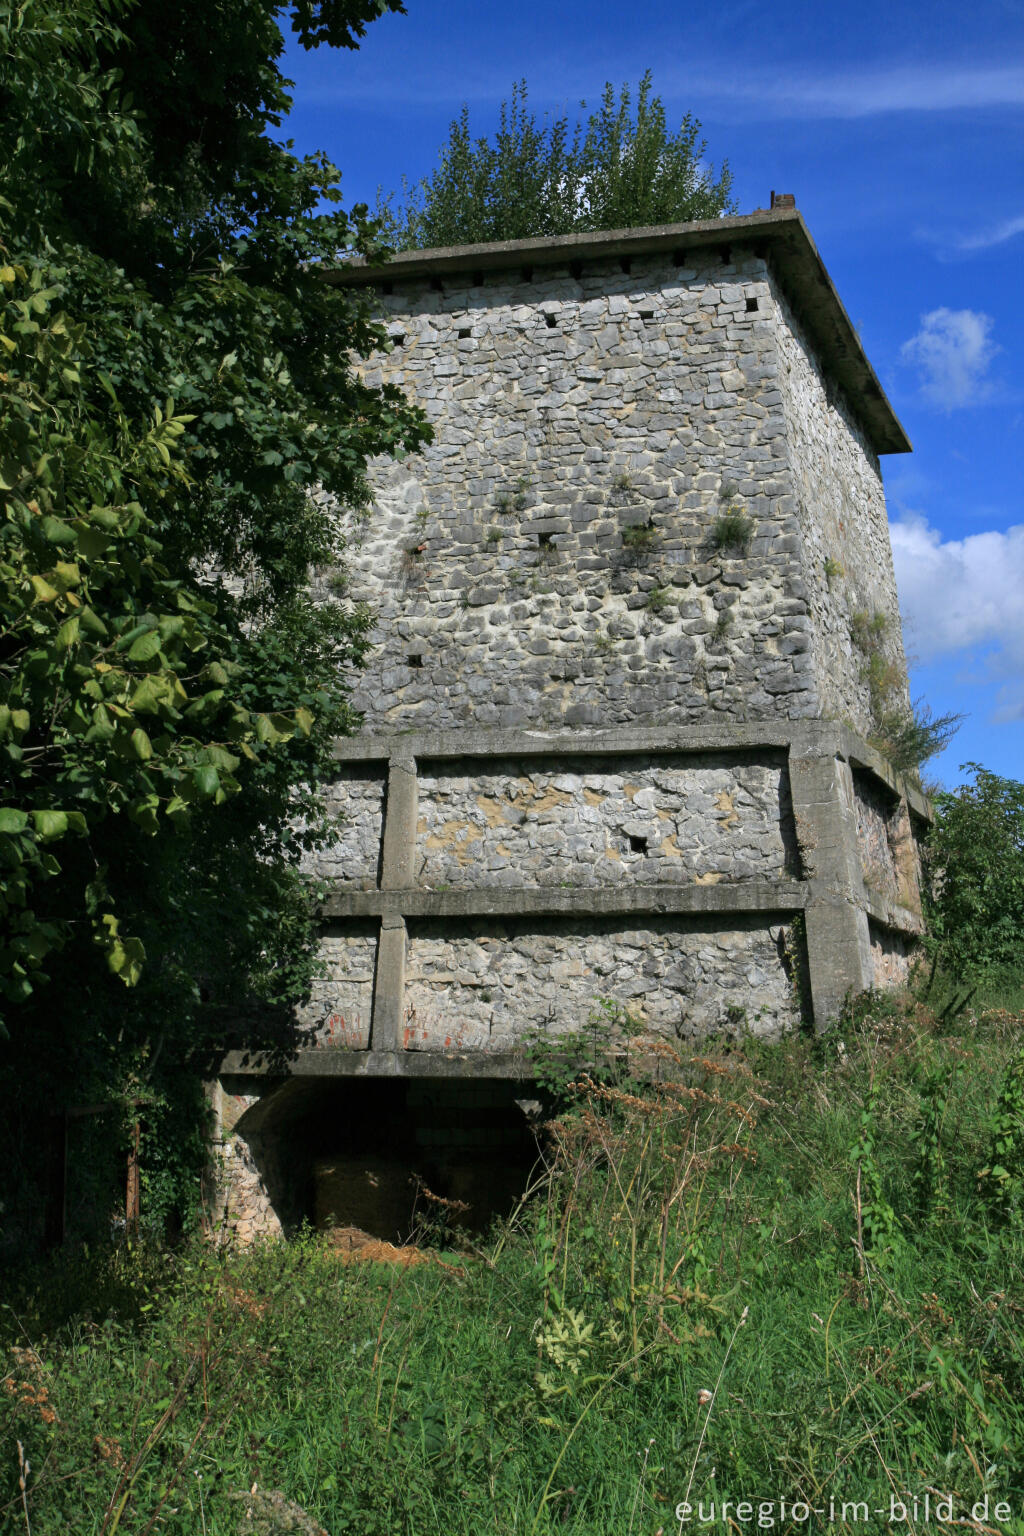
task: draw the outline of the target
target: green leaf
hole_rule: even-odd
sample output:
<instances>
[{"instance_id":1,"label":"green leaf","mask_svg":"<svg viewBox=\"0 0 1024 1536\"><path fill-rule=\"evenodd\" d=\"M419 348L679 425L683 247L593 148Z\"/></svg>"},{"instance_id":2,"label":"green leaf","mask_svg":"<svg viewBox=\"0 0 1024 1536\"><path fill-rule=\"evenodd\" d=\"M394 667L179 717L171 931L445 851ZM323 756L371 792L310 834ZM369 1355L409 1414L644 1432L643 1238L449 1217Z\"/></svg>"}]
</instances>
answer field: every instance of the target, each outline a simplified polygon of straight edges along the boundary
<instances>
[{"instance_id":1,"label":"green leaf","mask_svg":"<svg viewBox=\"0 0 1024 1536\"><path fill-rule=\"evenodd\" d=\"M12 835L23 832L28 824L28 814L24 811L6 807L0 809L0 832Z\"/></svg>"},{"instance_id":2,"label":"green leaf","mask_svg":"<svg viewBox=\"0 0 1024 1536\"><path fill-rule=\"evenodd\" d=\"M199 795L203 798L213 798L220 788L220 778L216 767L211 764L201 764L196 767L192 777Z\"/></svg>"},{"instance_id":3,"label":"green leaf","mask_svg":"<svg viewBox=\"0 0 1024 1536\"><path fill-rule=\"evenodd\" d=\"M45 516L42 521L42 531L45 538L51 543L62 544L74 543L76 539L76 532L69 524L54 516Z\"/></svg>"},{"instance_id":4,"label":"green leaf","mask_svg":"<svg viewBox=\"0 0 1024 1536\"><path fill-rule=\"evenodd\" d=\"M128 651L129 659L135 661L147 661L151 659L160 651L161 639L158 629L151 629L134 641Z\"/></svg>"},{"instance_id":5,"label":"green leaf","mask_svg":"<svg viewBox=\"0 0 1024 1536\"><path fill-rule=\"evenodd\" d=\"M68 816L62 810L33 810L32 817L37 835L43 840L54 839L64 835L68 829Z\"/></svg>"},{"instance_id":6,"label":"green leaf","mask_svg":"<svg viewBox=\"0 0 1024 1536\"><path fill-rule=\"evenodd\" d=\"M141 727L136 727L131 734L131 746L137 758L141 761L147 761L153 757L153 748L149 736Z\"/></svg>"}]
</instances>

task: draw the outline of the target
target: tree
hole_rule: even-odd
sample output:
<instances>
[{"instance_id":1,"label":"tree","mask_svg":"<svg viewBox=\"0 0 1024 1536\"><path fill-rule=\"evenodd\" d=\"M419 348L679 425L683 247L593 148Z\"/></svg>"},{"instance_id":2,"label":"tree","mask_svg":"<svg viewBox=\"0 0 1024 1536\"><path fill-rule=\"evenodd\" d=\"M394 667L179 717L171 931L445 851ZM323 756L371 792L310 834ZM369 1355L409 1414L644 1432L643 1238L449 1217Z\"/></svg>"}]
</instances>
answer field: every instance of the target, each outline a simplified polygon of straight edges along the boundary
<instances>
[{"instance_id":1,"label":"tree","mask_svg":"<svg viewBox=\"0 0 1024 1536\"><path fill-rule=\"evenodd\" d=\"M367 616L338 602L316 610L303 597L309 569L343 557L337 526L305 489L317 482L348 506L365 502L367 457L417 447L429 435L424 418L393 389L367 389L351 365L384 341L364 302L319 279L341 250L379 251L365 207L342 213L336 170L322 155L299 158L269 137L290 103L278 62L284 45L272 0L228 0L213 9L197 0L26 0L0 14L0 444L3 635L0 645L1 862L0 987L8 1003L0 1072L26 1110L37 1091L54 1108L71 1099L142 1096L168 1106L191 1094L225 1048L242 1045L288 1056L296 1044L293 1005L308 993L315 948L315 899L299 861L325 832L320 797L334 737L353 726L343 677L365 649ZM290 22L302 45L355 46L367 23L399 0L296 0Z\"/></svg>"},{"instance_id":2,"label":"tree","mask_svg":"<svg viewBox=\"0 0 1024 1536\"><path fill-rule=\"evenodd\" d=\"M978 987L999 973L1020 973L1024 942L1024 783L998 776L974 763L964 764L961 769L970 773L974 781L934 796L936 816L926 844L926 878L928 932L925 942L933 956L933 973L939 966L954 988L954 1003L961 1009Z\"/></svg>"},{"instance_id":3,"label":"tree","mask_svg":"<svg viewBox=\"0 0 1024 1536\"><path fill-rule=\"evenodd\" d=\"M420 248L566 234L576 231L623 228L713 218L734 211L729 168L724 162L717 177L705 160L699 122L687 113L674 135L668 129L664 104L653 92L650 70L639 83L635 105L628 85L623 85L617 101L612 84L606 85L599 108L583 124L564 115L540 126L528 111L525 79L512 87L511 103L503 102L494 141L471 138L467 106L452 124L435 173L410 188L405 184L405 205L393 211L391 197L379 200L378 212L390 241L400 248Z\"/></svg>"}]
</instances>

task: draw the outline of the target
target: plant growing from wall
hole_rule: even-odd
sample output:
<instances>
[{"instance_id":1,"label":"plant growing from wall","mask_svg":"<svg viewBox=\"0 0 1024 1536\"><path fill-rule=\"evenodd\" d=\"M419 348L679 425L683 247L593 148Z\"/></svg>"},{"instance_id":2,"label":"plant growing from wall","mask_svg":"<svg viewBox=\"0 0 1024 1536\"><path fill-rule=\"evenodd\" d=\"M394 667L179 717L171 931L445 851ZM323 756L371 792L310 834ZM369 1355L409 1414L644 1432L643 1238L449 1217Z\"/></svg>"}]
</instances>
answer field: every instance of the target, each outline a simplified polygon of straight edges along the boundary
<instances>
[{"instance_id":1,"label":"plant growing from wall","mask_svg":"<svg viewBox=\"0 0 1024 1536\"><path fill-rule=\"evenodd\" d=\"M722 554L730 553L744 557L749 551L754 532L754 522L738 506L732 505L718 515L711 529L710 540L713 548Z\"/></svg>"},{"instance_id":2,"label":"plant growing from wall","mask_svg":"<svg viewBox=\"0 0 1024 1536\"><path fill-rule=\"evenodd\" d=\"M652 615L658 615L668 608L672 603L672 595L668 588L660 586L655 586L648 591L645 601L645 610Z\"/></svg>"},{"instance_id":3,"label":"plant growing from wall","mask_svg":"<svg viewBox=\"0 0 1024 1536\"><path fill-rule=\"evenodd\" d=\"M825 558L824 567L824 573L829 587L831 588L835 582L843 578L845 571L843 566L838 560L831 556Z\"/></svg>"}]
</instances>

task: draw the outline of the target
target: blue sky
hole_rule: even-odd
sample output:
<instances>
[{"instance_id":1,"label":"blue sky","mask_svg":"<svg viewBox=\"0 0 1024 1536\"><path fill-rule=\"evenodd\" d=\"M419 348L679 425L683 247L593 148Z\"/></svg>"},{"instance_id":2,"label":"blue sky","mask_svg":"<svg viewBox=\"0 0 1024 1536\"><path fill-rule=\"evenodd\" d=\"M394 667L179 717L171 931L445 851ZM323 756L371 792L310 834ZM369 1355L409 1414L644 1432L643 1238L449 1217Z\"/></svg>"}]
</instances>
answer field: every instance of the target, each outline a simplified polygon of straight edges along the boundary
<instances>
[{"instance_id":1,"label":"blue sky","mask_svg":"<svg viewBox=\"0 0 1024 1536\"><path fill-rule=\"evenodd\" d=\"M495 6L468 0L408 0L408 16L387 16L370 27L359 53L288 49L284 72L295 80L295 107L285 129L301 151L322 148L341 168L345 200L375 202L377 191L430 173L451 120L467 102L474 133L488 134L514 81L525 76L536 114L596 101L606 81L635 83L649 66L673 124L688 110L701 119L711 162L730 161L740 212L767 205L770 189L792 192L916 452L883 459L913 689L939 714L958 709L969 715L952 745L925 770L936 781L959 782L958 764L971 759L1009 777L1024 778L1024 240L1024 0L893 0L842 6L807 0L736 0L726 5L649 0L641 9L589 0Z\"/></svg>"}]
</instances>

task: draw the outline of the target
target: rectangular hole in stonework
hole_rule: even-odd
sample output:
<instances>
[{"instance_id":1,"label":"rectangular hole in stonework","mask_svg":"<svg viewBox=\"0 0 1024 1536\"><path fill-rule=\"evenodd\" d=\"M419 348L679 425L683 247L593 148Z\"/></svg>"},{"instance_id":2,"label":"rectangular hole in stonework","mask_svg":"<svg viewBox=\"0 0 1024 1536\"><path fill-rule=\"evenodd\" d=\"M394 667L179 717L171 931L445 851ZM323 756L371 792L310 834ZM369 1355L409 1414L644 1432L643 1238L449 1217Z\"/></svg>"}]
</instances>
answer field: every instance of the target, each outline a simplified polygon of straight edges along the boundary
<instances>
[{"instance_id":1,"label":"rectangular hole in stonework","mask_svg":"<svg viewBox=\"0 0 1024 1536\"><path fill-rule=\"evenodd\" d=\"M687 262L687 258L688 254L686 250L682 249L678 249L673 252L672 259L675 266L685 266Z\"/></svg>"},{"instance_id":2,"label":"rectangular hole in stonework","mask_svg":"<svg viewBox=\"0 0 1024 1536\"><path fill-rule=\"evenodd\" d=\"M646 855L648 851L648 840L646 836L631 835L628 838L630 851L634 853Z\"/></svg>"},{"instance_id":3,"label":"rectangular hole in stonework","mask_svg":"<svg viewBox=\"0 0 1024 1536\"><path fill-rule=\"evenodd\" d=\"M443 291L443 284L441 278L433 275L430 280L430 287L432 291L439 292Z\"/></svg>"},{"instance_id":4,"label":"rectangular hole in stonework","mask_svg":"<svg viewBox=\"0 0 1024 1536\"><path fill-rule=\"evenodd\" d=\"M521 277L523 282L533 282L533 268L525 265L521 270Z\"/></svg>"},{"instance_id":5,"label":"rectangular hole in stonework","mask_svg":"<svg viewBox=\"0 0 1024 1536\"><path fill-rule=\"evenodd\" d=\"M404 346L406 338L404 333L395 333L390 336L390 340L394 347L399 348Z\"/></svg>"},{"instance_id":6,"label":"rectangular hole in stonework","mask_svg":"<svg viewBox=\"0 0 1024 1536\"><path fill-rule=\"evenodd\" d=\"M545 316L545 321L547 328L552 329L556 328L557 324L557 319L555 315L551 313L547 313Z\"/></svg>"},{"instance_id":7,"label":"rectangular hole in stonework","mask_svg":"<svg viewBox=\"0 0 1024 1536\"><path fill-rule=\"evenodd\" d=\"M732 255L730 246L726 245L721 245L718 249L718 260L727 265L731 264L731 259Z\"/></svg>"},{"instance_id":8,"label":"rectangular hole in stonework","mask_svg":"<svg viewBox=\"0 0 1024 1536\"><path fill-rule=\"evenodd\" d=\"M652 322L655 318L653 310L641 310L639 313L639 319L644 322Z\"/></svg>"},{"instance_id":9,"label":"rectangular hole in stonework","mask_svg":"<svg viewBox=\"0 0 1024 1536\"><path fill-rule=\"evenodd\" d=\"M620 258L619 264L621 272L627 275L631 273L631 258L627 257Z\"/></svg>"},{"instance_id":10,"label":"rectangular hole in stonework","mask_svg":"<svg viewBox=\"0 0 1024 1536\"><path fill-rule=\"evenodd\" d=\"M381 290L383 295L388 296L392 295L394 291L394 284L390 281L386 281L381 284Z\"/></svg>"},{"instance_id":11,"label":"rectangular hole in stonework","mask_svg":"<svg viewBox=\"0 0 1024 1536\"><path fill-rule=\"evenodd\" d=\"M583 270L583 265L581 261L572 261L569 265L569 272L572 279L578 282L582 276Z\"/></svg>"},{"instance_id":12,"label":"rectangular hole in stonework","mask_svg":"<svg viewBox=\"0 0 1024 1536\"><path fill-rule=\"evenodd\" d=\"M472 334L471 328L460 328L458 331L458 339L471 339Z\"/></svg>"},{"instance_id":13,"label":"rectangular hole in stonework","mask_svg":"<svg viewBox=\"0 0 1024 1536\"><path fill-rule=\"evenodd\" d=\"M407 658L408 664L411 668L422 668L423 664L423 655L419 653L410 653Z\"/></svg>"},{"instance_id":14,"label":"rectangular hole in stonework","mask_svg":"<svg viewBox=\"0 0 1024 1536\"><path fill-rule=\"evenodd\" d=\"M748 297L746 300L746 313L752 313L758 311L758 299L755 297Z\"/></svg>"},{"instance_id":15,"label":"rectangular hole in stonework","mask_svg":"<svg viewBox=\"0 0 1024 1536\"><path fill-rule=\"evenodd\" d=\"M484 273L480 270L472 272L472 285L478 287L483 286L484 282Z\"/></svg>"}]
</instances>

